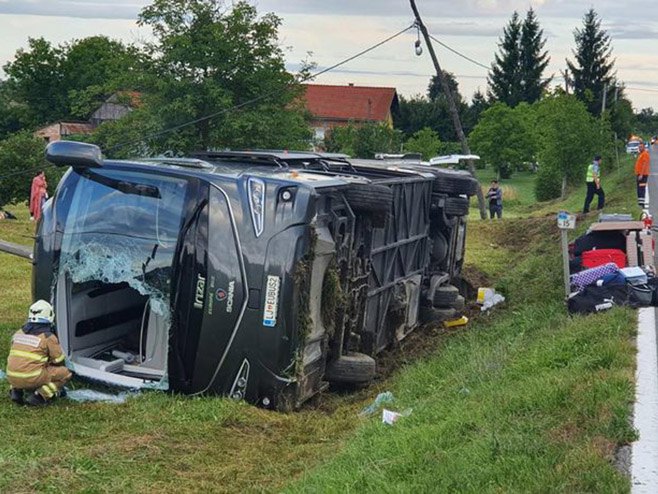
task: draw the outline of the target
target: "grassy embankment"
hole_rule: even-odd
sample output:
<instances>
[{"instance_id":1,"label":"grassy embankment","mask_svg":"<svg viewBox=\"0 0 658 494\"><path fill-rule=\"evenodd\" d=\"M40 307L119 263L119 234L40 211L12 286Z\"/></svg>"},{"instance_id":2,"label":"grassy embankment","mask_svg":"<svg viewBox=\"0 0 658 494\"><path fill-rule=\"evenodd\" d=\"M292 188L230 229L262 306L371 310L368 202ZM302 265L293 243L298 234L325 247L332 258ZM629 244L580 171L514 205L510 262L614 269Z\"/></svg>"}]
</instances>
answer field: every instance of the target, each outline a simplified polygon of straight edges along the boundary
<instances>
[{"instance_id":1,"label":"grassy embankment","mask_svg":"<svg viewBox=\"0 0 658 494\"><path fill-rule=\"evenodd\" d=\"M295 482L290 491L451 492L628 492L630 482L612 466L616 448L633 440L634 432L629 425L630 409L634 394L634 341L636 314L627 308L587 317L569 317L565 312L561 280L561 261L554 213L563 208L575 211L582 207L583 193L577 190L564 203L536 204L526 195L533 185L526 174L507 183L519 192L517 204L507 204L508 216L527 216L498 222L472 222L469 227L468 269L480 279L487 278L508 297L507 305L478 320L469 330L453 334L432 357L404 368L388 385L397 398L396 409L414 408L411 416L388 428L375 419L362 426L337 456ZM633 177L621 171L606 177L609 212L634 212Z\"/></svg>"},{"instance_id":2,"label":"grassy embankment","mask_svg":"<svg viewBox=\"0 0 658 494\"><path fill-rule=\"evenodd\" d=\"M103 491L230 491L253 490L408 492L473 491L628 491L628 482L610 463L616 446L634 438L628 422L633 386L635 313L619 309L592 317L568 318L562 303L560 262L553 215L535 218L470 223L468 272L492 283L506 294L509 302L465 329L436 337L435 329L420 333L436 347L423 359L411 359L391 377L356 395L325 394L319 403L287 416L222 399L173 397L162 393L146 393L121 405L59 403L45 410L20 409L0 399L0 491ZM0 363L7 354L9 335L22 323L29 300L29 263L0 253ZM390 428L379 422L379 416L361 420L356 414L378 391L391 390L397 398L393 409L413 408L413 413ZM632 181L611 178L610 209L632 208ZM24 243L32 227L23 215L19 224L0 223L0 237ZM543 215L561 208L561 204L541 205ZM408 342L397 353L406 361ZM6 395L7 383L0 383L0 395Z\"/></svg>"}]
</instances>

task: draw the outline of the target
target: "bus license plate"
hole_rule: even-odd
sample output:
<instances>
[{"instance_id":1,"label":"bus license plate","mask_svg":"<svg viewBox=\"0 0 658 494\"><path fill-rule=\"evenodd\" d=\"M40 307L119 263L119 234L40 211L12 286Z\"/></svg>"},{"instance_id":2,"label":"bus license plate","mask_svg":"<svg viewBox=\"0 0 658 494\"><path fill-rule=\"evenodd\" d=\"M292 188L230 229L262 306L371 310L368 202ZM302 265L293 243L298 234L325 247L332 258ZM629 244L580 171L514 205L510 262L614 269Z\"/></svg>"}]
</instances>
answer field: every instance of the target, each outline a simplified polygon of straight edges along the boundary
<instances>
[{"instance_id":1,"label":"bus license plate","mask_svg":"<svg viewBox=\"0 0 658 494\"><path fill-rule=\"evenodd\" d=\"M280 277L274 276L268 276L266 287L264 312L263 317L263 326L272 327L276 326L276 322L278 309L278 303L280 283Z\"/></svg>"}]
</instances>

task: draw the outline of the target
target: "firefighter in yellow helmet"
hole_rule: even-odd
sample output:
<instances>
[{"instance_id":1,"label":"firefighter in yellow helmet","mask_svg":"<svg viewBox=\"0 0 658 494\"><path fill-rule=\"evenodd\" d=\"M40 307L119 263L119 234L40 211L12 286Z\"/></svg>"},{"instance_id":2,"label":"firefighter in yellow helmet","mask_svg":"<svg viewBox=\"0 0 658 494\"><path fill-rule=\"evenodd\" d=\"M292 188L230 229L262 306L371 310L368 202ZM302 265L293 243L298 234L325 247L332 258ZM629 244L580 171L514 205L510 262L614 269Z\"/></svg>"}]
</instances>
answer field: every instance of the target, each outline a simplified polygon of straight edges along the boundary
<instances>
[{"instance_id":1,"label":"firefighter in yellow helmet","mask_svg":"<svg viewBox=\"0 0 658 494\"><path fill-rule=\"evenodd\" d=\"M71 378L71 373L64 365L65 357L54 331L54 312L51 304L43 300L39 300L30 307L27 324L13 335L7 365L7 377L10 384L10 399L16 403L34 406L44 405L54 398L65 394L64 386ZM24 391L29 391L28 395L24 400Z\"/></svg>"}]
</instances>

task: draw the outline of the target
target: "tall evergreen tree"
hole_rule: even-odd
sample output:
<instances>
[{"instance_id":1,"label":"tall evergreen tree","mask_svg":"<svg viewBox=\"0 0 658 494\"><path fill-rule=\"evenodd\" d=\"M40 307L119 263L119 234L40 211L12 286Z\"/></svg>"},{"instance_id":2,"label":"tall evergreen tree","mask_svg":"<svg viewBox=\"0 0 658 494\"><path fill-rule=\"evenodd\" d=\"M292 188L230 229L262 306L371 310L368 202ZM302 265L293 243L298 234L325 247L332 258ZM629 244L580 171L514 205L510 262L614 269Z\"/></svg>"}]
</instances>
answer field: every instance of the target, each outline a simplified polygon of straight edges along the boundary
<instances>
[{"instance_id":1,"label":"tall evergreen tree","mask_svg":"<svg viewBox=\"0 0 658 494\"><path fill-rule=\"evenodd\" d=\"M489 88L489 98L492 100L502 102L512 107L518 104L522 99L521 75L520 66L520 47L522 24L516 11L508 24L504 29L502 38L499 42L499 53L495 54L495 59L488 77Z\"/></svg>"},{"instance_id":2,"label":"tall evergreen tree","mask_svg":"<svg viewBox=\"0 0 658 494\"><path fill-rule=\"evenodd\" d=\"M534 10L530 8L522 25L522 29L520 43L520 76L522 87L522 100L531 104L539 100L550 82L551 78L543 79L542 76L550 60L548 53L544 48L546 41Z\"/></svg>"},{"instance_id":3,"label":"tall evergreen tree","mask_svg":"<svg viewBox=\"0 0 658 494\"><path fill-rule=\"evenodd\" d=\"M598 116L601 112L604 89L608 87L607 101L610 102L610 96L614 97L614 86L616 82L610 37L601 27L601 19L592 7L584 16L582 29L576 29L573 34L577 46L573 52L575 62L567 60L567 65L572 74L574 91L577 97L584 102L591 114Z\"/></svg>"},{"instance_id":4,"label":"tall evergreen tree","mask_svg":"<svg viewBox=\"0 0 658 494\"><path fill-rule=\"evenodd\" d=\"M489 98L493 101L503 102L512 108L521 102L533 103L539 99L551 80L541 78L550 60L548 53L544 48L546 41L534 10L530 8L523 22L519 17L518 12L514 13L508 25L504 28L503 35L499 43L499 53L497 53L488 78L489 86Z\"/></svg>"},{"instance_id":5,"label":"tall evergreen tree","mask_svg":"<svg viewBox=\"0 0 658 494\"><path fill-rule=\"evenodd\" d=\"M445 98L444 92L439 79L435 74L431 79L428 88L428 98L433 101L441 98ZM444 74L453 97L458 103L462 103L463 101L461 94L459 92L458 83L454 74L450 72L444 71Z\"/></svg>"},{"instance_id":6,"label":"tall evergreen tree","mask_svg":"<svg viewBox=\"0 0 658 494\"><path fill-rule=\"evenodd\" d=\"M464 124L465 132L467 128L469 133L476 126L479 121L481 114L488 109L490 105L482 91L479 88L473 95L471 102L466 111L464 117Z\"/></svg>"}]
</instances>

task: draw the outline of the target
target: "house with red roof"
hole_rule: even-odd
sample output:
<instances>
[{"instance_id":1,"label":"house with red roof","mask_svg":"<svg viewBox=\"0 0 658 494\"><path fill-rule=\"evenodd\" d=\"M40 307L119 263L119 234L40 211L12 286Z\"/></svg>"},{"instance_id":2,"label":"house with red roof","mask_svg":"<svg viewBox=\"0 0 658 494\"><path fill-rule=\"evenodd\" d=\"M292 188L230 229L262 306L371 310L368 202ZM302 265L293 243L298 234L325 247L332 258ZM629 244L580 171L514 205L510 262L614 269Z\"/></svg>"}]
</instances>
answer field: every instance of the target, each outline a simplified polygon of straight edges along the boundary
<instances>
[{"instance_id":1,"label":"house with red roof","mask_svg":"<svg viewBox=\"0 0 658 494\"><path fill-rule=\"evenodd\" d=\"M133 91L119 91L110 96L91 116L89 120L84 122L72 121L62 121L51 124L36 130L35 135L42 138L47 142L53 142L77 135L88 135L94 132L97 127L103 123L120 119L141 105L141 93Z\"/></svg>"},{"instance_id":2,"label":"house with red roof","mask_svg":"<svg viewBox=\"0 0 658 494\"><path fill-rule=\"evenodd\" d=\"M392 127L393 123L392 115L399 104L396 88L386 87L379 87L357 86L350 84L343 86L338 85L306 84L304 96L306 108L312 116L311 124L316 141L323 140L328 131L336 126L344 126L350 123L359 124L370 122L384 123Z\"/></svg>"}]
</instances>

